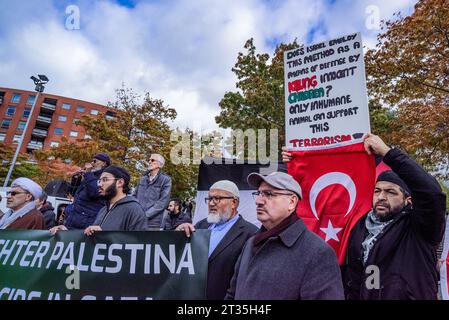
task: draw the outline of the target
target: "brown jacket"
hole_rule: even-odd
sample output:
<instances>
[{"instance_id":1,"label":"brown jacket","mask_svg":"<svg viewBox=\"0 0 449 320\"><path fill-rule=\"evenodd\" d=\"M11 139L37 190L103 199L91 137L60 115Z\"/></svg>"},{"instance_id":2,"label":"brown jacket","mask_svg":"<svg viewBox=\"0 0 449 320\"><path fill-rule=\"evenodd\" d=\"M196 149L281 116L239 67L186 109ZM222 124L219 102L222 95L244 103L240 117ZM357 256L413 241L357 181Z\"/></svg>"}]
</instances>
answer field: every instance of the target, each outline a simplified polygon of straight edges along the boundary
<instances>
[{"instance_id":1,"label":"brown jacket","mask_svg":"<svg viewBox=\"0 0 449 320\"><path fill-rule=\"evenodd\" d=\"M24 215L23 217L19 218L9 225L6 229L16 229L37 230L45 230L44 221L43 215L38 211L38 210L34 209Z\"/></svg>"}]
</instances>

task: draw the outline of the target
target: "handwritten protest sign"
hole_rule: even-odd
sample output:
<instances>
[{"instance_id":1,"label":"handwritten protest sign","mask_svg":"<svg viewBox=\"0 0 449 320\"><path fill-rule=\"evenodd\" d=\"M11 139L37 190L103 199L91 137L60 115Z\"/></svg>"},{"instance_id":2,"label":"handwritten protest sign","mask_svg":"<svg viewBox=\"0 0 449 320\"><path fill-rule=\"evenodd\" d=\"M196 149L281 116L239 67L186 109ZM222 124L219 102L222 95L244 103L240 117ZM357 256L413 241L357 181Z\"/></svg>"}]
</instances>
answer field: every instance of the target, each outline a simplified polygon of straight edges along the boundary
<instances>
[{"instance_id":1,"label":"handwritten protest sign","mask_svg":"<svg viewBox=\"0 0 449 320\"><path fill-rule=\"evenodd\" d=\"M286 144L289 150L309 150L331 148L361 142L364 134L370 131L369 116L367 101L365 75L361 34L357 33L316 44L284 52L285 104Z\"/></svg>"}]
</instances>

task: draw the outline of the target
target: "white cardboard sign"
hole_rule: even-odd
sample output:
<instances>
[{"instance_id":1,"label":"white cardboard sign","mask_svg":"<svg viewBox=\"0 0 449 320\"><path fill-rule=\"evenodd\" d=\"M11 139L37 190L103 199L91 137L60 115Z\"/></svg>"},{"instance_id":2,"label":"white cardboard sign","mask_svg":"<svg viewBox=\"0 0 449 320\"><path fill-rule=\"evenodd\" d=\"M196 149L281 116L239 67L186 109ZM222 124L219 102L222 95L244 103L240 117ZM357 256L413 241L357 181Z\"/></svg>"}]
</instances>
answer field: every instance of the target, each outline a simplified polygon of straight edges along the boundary
<instances>
[{"instance_id":1,"label":"white cardboard sign","mask_svg":"<svg viewBox=\"0 0 449 320\"><path fill-rule=\"evenodd\" d=\"M289 150L312 150L330 148L361 142L364 134L370 132L369 114L367 101L365 71L361 36L360 32L335 39L312 45L284 52L285 111L286 145Z\"/></svg>"}]
</instances>

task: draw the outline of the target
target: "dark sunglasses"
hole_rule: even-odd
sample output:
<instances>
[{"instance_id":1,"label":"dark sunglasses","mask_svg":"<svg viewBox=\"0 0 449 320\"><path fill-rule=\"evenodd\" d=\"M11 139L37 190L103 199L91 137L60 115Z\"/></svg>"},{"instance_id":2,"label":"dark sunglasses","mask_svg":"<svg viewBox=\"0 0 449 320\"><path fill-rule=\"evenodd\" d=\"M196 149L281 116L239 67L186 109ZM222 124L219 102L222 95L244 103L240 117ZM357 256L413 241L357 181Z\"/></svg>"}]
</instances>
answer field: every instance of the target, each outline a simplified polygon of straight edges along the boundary
<instances>
[{"instance_id":1,"label":"dark sunglasses","mask_svg":"<svg viewBox=\"0 0 449 320\"><path fill-rule=\"evenodd\" d=\"M29 192L25 192L11 191L7 191L6 194L8 196L16 196L18 194L29 194Z\"/></svg>"}]
</instances>

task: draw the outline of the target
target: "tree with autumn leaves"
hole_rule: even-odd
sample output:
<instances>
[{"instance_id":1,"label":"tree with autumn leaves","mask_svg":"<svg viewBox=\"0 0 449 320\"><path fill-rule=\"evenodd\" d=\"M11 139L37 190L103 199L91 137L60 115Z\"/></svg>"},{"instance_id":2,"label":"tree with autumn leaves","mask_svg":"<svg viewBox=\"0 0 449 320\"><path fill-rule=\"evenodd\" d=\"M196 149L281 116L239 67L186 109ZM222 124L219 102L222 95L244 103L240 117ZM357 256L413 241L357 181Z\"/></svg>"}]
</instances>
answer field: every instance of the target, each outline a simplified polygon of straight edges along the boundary
<instances>
[{"instance_id":1,"label":"tree with autumn leaves","mask_svg":"<svg viewBox=\"0 0 449 320\"><path fill-rule=\"evenodd\" d=\"M29 177L36 177L39 173L39 169L36 164L31 161L30 157L26 154L19 154L10 178L9 183L10 183L15 179L22 176ZM15 152L16 144L13 148L1 142L0 143L0 187L2 187L6 178L8 172Z\"/></svg>"},{"instance_id":2,"label":"tree with autumn leaves","mask_svg":"<svg viewBox=\"0 0 449 320\"><path fill-rule=\"evenodd\" d=\"M152 98L148 92L142 98L131 89L123 87L116 91L116 100L108 105L116 113L115 117L106 117L104 113L97 117L85 116L77 123L84 128L88 136L71 143L65 141L60 146L47 151L36 152L36 157L41 161L51 157L68 160L81 167L92 159L93 155L100 152L108 153L113 163L124 167L129 171L132 178L131 183L135 185L148 166L148 159L152 153L160 153L166 158L166 164L163 169L173 178L172 195L185 199L193 195L193 191L196 189L198 165L188 164L175 164L170 161L170 152L177 142L170 139L172 131L168 124L169 120L175 119L176 111L172 108L165 106L162 100Z\"/></svg>"},{"instance_id":3,"label":"tree with autumn leaves","mask_svg":"<svg viewBox=\"0 0 449 320\"><path fill-rule=\"evenodd\" d=\"M446 169L445 177L449 177L449 12L449 0L423 0L416 4L414 13L408 17L402 17L398 13L394 22L386 21L383 25L383 32L379 34L377 46L366 53L365 60L372 132L382 136L384 140L405 150L429 170ZM219 104L222 112L215 119L221 127L244 130L248 129L275 128L279 130L279 145L285 145L284 128L284 105L283 52L299 46L296 42L278 45L272 58L266 53L257 53L254 40L250 39L244 45L245 53L239 53L233 71L237 78L237 92L226 92Z\"/></svg>"},{"instance_id":4,"label":"tree with autumn leaves","mask_svg":"<svg viewBox=\"0 0 449 320\"><path fill-rule=\"evenodd\" d=\"M386 123L390 133L388 137L389 142L402 148L412 155L422 164L429 169L435 169L435 165L440 165L449 170L449 0L424 0L418 2L412 15L404 18L398 13L396 21L385 21L383 27L385 31L379 35L376 47L368 51L365 56L365 60L367 72L367 86L370 98L378 106L385 106L382 110L394 110L395 115L394 120Z\"/></svg>"},{"instance_id":5,"label":"tree with autumn leaves","mask_svg":"<svg viewBox=\"0 0 449 320\"><path fill-rule=\"evenodd\" d=\"M248 129L266 129L268 133L270 129L277 129L279 136L279 145L284 145L285 137L284 112L284 89L283 66L283 52L298 47L296 42L289 44L281 44L276 48L273 59L266 53L256 53L256 47L254 43L254 39L250 38L245 44L246 53L239 52L237 61L232 70L237 76L237 81L236 86L239 91L233 92L226 92L224 96L219 103L221 110L220 114L215 118L216 122L222 127L245 131Z\"/></svg>"}]
</instances>

